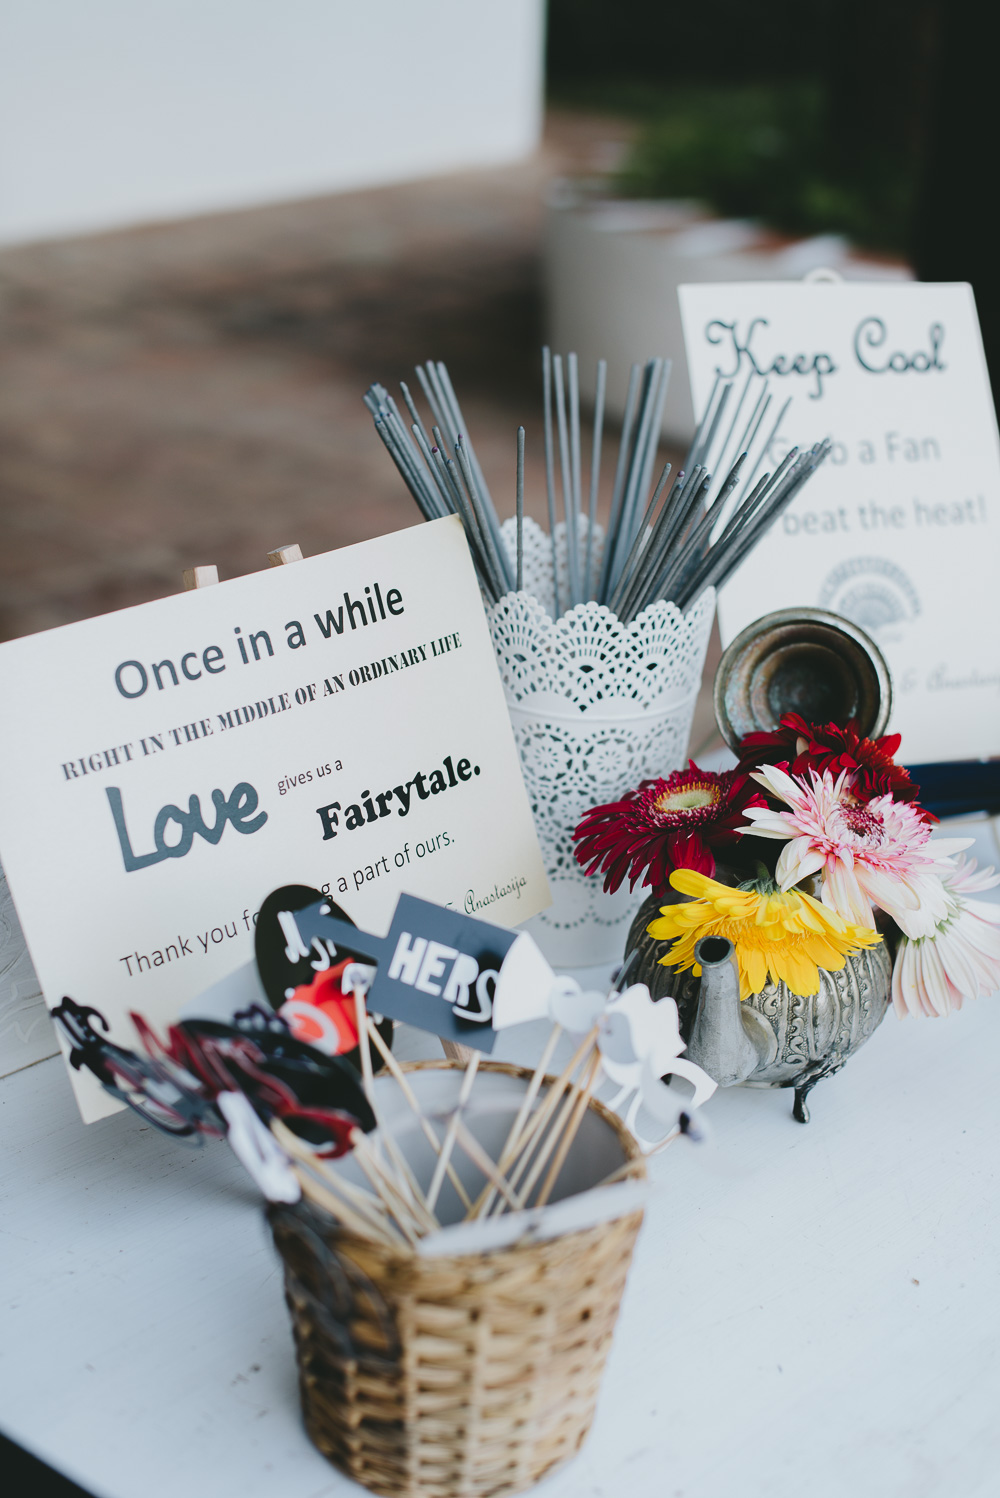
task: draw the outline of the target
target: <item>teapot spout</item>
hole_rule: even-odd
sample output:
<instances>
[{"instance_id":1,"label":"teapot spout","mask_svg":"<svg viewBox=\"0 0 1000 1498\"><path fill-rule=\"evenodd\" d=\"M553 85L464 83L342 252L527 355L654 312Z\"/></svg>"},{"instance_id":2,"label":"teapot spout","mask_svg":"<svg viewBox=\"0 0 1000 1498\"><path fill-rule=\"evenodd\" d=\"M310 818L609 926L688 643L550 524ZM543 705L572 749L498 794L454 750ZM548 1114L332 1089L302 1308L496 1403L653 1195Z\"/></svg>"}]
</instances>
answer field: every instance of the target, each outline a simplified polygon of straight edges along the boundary
<instances>
[{"instance_id":1,"label":"teapot spout","mask_svg":"<svg viewBox=\"0 0 1000 1498\"><path fill-rule=\"evenodd\" d=\"M744 1024L740 994L740 981L733 944L722 936L703 937L695 949L695 956L702 969L697 1005L686 1054L722 1087L731 1086L748 1079L765 1058L759 1052L755 1036Z\"/></svg>"}]
</instances>

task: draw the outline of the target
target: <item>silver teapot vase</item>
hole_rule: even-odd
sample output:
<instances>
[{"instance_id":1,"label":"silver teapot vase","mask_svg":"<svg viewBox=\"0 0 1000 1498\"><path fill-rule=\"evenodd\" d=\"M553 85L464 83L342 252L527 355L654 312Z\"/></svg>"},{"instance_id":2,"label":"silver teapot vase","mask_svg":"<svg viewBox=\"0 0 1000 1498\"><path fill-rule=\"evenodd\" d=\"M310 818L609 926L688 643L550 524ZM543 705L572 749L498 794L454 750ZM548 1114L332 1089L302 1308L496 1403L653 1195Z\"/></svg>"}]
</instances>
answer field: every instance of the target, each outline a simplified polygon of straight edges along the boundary
<instances>
[{"instance_id":1,"label":"silver teapot vase","mask_svg":"<svg viewBox=\"0 0 1000 1498\"><path fill-rule=\"evenodd\" d=\"M670 995L677 1001L681 1030L689 1056L719 1084L794 1088L793 1117L808 1123L807 1095L819 1080L838 1071L880 1024L890 1004L893 954L888 933L881 942L850 954L839 971L819 970L819 990L804 997L773 981L741 1002L738 971L731 943L720 937L704 937L695 949L703 977L660 964L668 945L651 937L646 929L663 906L683 898L671 890L663 897L649 896L633 922L624 953L632 954L629 981L646 983L654 999ZM749 624L725 649L715 675L713 694L718 729L729 748L738 754L745 733L776 730L784 712L799 712L810 721L855 722L860 734L875 738L886 730L893 693L888 666L874 641L855 623L817 607L775 611ZM719 869L723 882L738 884L740 875Z\"/></svg>"},{"instance_id":2,"label":"silver teapot vase","mask_svg":"<svg viewBox=\"0 0 1000 1498\"><path fill-rule=\"evenodd\" d=\"M629 934L625 952L638 951L628 970L629 982L646 984L654 1000L670 995L677 1001L681 1033L687 1044L686 1056L702 1068L721 1086L794 1088L793 1116L800 1122L809 1122L808 1095L818 1081L837 1072L871 1035L887 1013L891 994L892 957L886 940L848 955L842 970L819 970L819 991L805 996L794 993L783 983L768 982L763 989L741 1001L739 976L732 944L723 937L705 936L695 948L702 976L661 964L668 945L651 937L646 928L676 896L653 896L642 905Z\"/></svg>"}]
</instances>

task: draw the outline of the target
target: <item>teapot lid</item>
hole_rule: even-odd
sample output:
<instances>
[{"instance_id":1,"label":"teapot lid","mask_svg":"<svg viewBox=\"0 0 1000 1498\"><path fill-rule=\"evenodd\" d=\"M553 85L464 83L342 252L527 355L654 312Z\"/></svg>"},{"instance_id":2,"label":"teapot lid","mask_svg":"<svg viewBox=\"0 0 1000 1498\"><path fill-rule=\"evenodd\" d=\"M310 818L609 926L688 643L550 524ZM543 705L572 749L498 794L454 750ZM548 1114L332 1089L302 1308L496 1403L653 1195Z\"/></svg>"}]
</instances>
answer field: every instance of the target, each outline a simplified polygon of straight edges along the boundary
<instances>
[{"instance_id":1,"label":"teapot lid","mask_svg":"<svg viewBox=\"0 0 1000 1498\"><path fill-rule=\"evenodd\" d=\"M714 678L714 705L717 724L726 744L736 753L746 733L776 730L784 713L798 713L809 722L845 724L854 718L860 734L873 739L884 733L891 709L892 691L889 668L878 646L860 627L840 615L817 608L804 607L774 611L753 622L732 641L723 654Z\"/></svg>"}]
</instances>

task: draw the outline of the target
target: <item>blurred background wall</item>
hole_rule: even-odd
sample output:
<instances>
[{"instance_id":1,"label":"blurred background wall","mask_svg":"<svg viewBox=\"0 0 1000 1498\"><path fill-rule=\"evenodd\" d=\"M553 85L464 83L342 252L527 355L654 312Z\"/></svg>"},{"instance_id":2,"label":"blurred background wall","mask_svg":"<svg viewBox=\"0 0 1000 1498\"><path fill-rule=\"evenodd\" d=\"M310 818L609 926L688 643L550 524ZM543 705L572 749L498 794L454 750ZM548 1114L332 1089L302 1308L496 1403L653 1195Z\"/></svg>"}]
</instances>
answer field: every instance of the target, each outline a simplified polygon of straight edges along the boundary
<instances>
[{"instance_id":1,"label":"blurred background wall","mask_svg":"<svg viewBox=\"0 0 1000 1498\"><path fill-rule=\"evenodd\" d=\"M0 9L0 242L15 242L337 191L516 160L536 147L541 124L543 0L377 0L5 0Z\"/></svg>"},{"instance_id":2,"label":"blurred background wall","mask_svg":"<svg viewBox=\"0 0 1000 1498\"><path fill-rule=\"evenodd\" d=\"M412 503L376 437L360 397L372 380L412 379L413 364L431 356L448 362L493 493L512 504L515 426L528 427L528 512L543 513L539 346L557 319L559 282L551 246L561 193L598 194L625 238L683 249L673 280L739 273L801 275L810 257L842 255L885 273L973 281L994 376L998 368L993 171L997 133L989 9L962 0L426 0L0 0L0 460L0 639L171 593L188 565L216 562L224 578L262 566L267 550L294 540L309 554L418 522ZM604 274L582 302L632 331L623 359L679 354L652 319L676 297L663 270L647 282L628 271ZM672 232L677 203L695 224L693 239Z\"/></svg>"},{"instance_id":3,"label":"blurred background wall","mask_svg":"<svg viewBox=\"0 0 1000 1498\"><path fill-rule=\"evenodd\" d=\"M1000 287L996 273L994 164L1000 142L1000 120L995 105L995 63L1000 26L996 7L974 0L711 0L549 0L548 90L550 100L575 108L602 109L633 120L636 133L617 173L622 194L643 198L697 198L725 216L747 215L785 234L845 236L864 255L880 254L909 265L919 279L973 283L995 395L1000 387Z\"/></svg>"}]
</instances>

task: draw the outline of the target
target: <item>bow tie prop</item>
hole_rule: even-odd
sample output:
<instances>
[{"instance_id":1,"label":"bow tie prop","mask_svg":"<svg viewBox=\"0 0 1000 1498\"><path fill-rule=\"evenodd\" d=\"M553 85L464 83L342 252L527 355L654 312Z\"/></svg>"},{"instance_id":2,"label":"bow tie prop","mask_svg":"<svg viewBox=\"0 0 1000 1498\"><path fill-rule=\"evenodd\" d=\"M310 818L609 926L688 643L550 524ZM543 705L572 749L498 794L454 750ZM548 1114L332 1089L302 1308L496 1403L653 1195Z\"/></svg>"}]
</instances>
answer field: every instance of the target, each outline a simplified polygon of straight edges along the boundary
<instances>
[{"instance_id":1,"label":"bow tie prop","mask_svg":"<svg viewBox=\"0 0 1000 1498\"><path fill-rule=\"evenodd\" d=\"M647 1152L659 1151L681 1133L697 1138L703 1137L703 1127L694 1114L715 1092L717 1084L696 1064L681 1057L686 1045L680 1034L677 1006L671 997L652 1002L647 986L636 983L608 1003L599 1019L597 1044L601 1053L603 1073L621 1089L609 1105L617 1112L631 1096L632 1101L624 1120ZM656 1142L641 1138L637 1126L640 1108L667 1127L667 1134ZM690 1083L693 1090L691 1097L683 1097L663 1079L678 1077Z\"/></svg>"}]
</instances>

